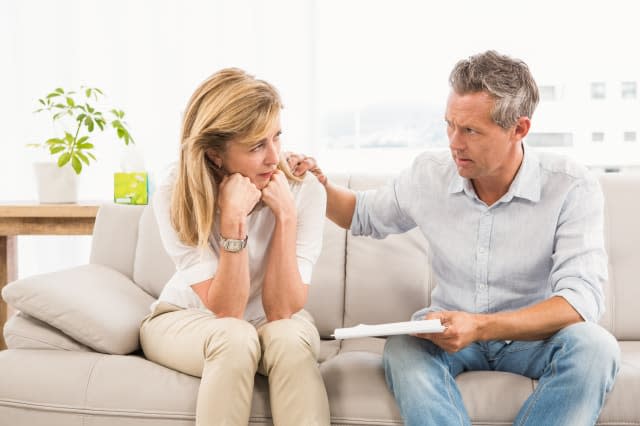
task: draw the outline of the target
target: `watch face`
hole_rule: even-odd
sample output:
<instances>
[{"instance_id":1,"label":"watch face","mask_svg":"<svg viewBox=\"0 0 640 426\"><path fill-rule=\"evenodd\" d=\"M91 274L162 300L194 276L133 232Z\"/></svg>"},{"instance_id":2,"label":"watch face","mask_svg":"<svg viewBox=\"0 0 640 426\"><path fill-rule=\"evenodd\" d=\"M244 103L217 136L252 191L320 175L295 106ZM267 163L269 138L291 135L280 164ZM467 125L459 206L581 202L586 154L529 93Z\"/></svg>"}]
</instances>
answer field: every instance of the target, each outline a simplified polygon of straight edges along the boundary
<instances>
[{"instance_id":1,"label":"watch face","mask_svg":"<svg viewBox=\"0 0 640 426\"><path fill-rule=\"evenodd\" d=\"M245 247L246 243L246 239L244 240L226 239L222 238L221 241L221 245L224 250L231 252L237 252L241 250Z\"/></svg>"},{"instance_id":2,"label":"watch face","mask_svg":"<svg viewBox=\"0 0 640 426\"><path fill-rule=\"evenodd\" d=\"M226 249L230 251L238 251L242 249L243 247L243 240L227 240L226 245Z\"/></svg>"}]
</instances>

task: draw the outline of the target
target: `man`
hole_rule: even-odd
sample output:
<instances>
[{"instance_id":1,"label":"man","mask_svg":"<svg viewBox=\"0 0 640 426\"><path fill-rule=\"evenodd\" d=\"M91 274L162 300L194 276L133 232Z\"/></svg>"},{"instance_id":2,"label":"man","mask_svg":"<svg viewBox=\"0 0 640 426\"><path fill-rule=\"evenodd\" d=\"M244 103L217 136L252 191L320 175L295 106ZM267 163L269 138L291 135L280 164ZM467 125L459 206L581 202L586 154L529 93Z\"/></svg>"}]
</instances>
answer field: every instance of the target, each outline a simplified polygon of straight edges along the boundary
<instances>
[{"instance_id":1,"label":"man","mask_svg":"<svg viewBox=\"0 0 640 426\"><path fill-rule=\"evenodd\" d=\"M457 62L450 76L451 90L445 114L450 153L425 153L417 157L412 166L383 189L355 193L331 184L310 157L290 156L290 163L298 175L310 169L327 188L327 217L356 235L369 235L377 239L419 227L431 246L433 271L437 281L430 306L415 313L413 319L440 319L446 328L443 333L390 337L386 342L383 359L387 383L395 397L406 425L471 425L454 377L464 371L493 370L517 373L540 381L517 415L515 425L593 425L614 382L619 363L619 348L614 338L596 323L604 310L602 286L607 277L607 262L603 239L603 198L597 180L578 164L557 155L538 154L523 145L539 97L536 83L524 62L490 51Z\"/></svg>"}]
</instances>

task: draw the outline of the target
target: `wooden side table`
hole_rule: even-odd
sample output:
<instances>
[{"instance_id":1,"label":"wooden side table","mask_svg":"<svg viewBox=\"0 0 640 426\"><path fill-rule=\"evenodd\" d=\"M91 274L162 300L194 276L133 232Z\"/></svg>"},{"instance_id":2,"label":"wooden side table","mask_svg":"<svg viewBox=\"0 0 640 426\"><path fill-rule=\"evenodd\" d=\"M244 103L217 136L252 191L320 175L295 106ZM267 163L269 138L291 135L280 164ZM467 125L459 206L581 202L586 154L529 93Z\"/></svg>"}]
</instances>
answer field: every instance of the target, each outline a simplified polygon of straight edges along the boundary
<instances>
[{"instance_id":1,"label":"wooden side table","mask_svg":"<svg viewBox=\"0 0 640 426\"><path fill-rule=\"evenodd\" d=\"M22 235L91 235L100 202L89 202L74 204L44 204L24 202L0 202L0 292L7 283L17 279L17 236ZM7 348L1 332L7 319L7 305L0 297L0 350Z\"/></svg>"}]
</instances>

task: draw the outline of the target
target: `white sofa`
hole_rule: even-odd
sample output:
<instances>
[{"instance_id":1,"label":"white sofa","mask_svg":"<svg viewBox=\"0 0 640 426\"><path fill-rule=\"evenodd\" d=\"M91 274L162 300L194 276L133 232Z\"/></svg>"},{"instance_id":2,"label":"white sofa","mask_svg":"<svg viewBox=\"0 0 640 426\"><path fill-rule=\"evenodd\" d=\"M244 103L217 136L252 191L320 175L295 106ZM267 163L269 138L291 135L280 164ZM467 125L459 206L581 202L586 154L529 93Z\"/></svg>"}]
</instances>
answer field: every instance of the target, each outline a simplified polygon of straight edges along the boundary
<instances>
[{"instance_id":1,"label":"white sofa","mask_svg":"<svg viewBox=\"0 0 640 426\"><path fill-rule=\"evenodd\" d=\"M174 268L162 249L152 212L148 207L106 205L101 208L95 225L90 265L16 281L7 286L2 296L24 312L8 321L4 331L9 350L0 352L0 426L187 425L193 425L198 379L151 363L137 351L137 322L145 315L147 303L157 296ZM323 340L320 368L327 387L333 425L402 425L396 403L385 385L381 357L385 339L375 338L336 341L329 338L335 328L363 323L377 323L407 320L414 311L428 304L433 282L429 266L429 250L424 238L417 230L382 240L354 237L327 221L322 255L315 269L308 309L314 316ZM621 372L601 415L598 425L640 425L640 310L636 304L640 296L640 175L601 175L606 202L606 232L610 279L607 289L607 311L601 323L618 338L622 351ZM536 385L535 381L513 374L496 372L469 372L457 377L466 406L475 425L510 425L518 409ZM257 375L250 425L271 424L266 379ZM378 186L388 180L382 176L344 176L331 179L354 189L366 189ZM78 312L88 304L92 312Z\"/></svg>"}]
</instances>

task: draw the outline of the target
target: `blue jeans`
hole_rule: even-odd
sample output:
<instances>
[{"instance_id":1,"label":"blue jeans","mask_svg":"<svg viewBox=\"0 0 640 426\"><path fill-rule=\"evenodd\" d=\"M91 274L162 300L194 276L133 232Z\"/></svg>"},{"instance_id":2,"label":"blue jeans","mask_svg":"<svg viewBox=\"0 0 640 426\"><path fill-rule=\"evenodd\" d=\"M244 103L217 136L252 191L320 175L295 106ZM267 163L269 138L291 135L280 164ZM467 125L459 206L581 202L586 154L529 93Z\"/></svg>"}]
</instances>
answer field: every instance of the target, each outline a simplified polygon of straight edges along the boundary
<instances>
[{"instance_id":1,"label":"blue jeans","mask_svg":"<svg viewBox=\"0 0 640 426\"><path fill-rule=\"evenodd\" d=\"M607 394L611 390L619 367L620 351L617 342L613 336L596 324L583 322L564 328L546 340L538 341L514 341L509 344L503 341L476 342L456 353L447 353L430 341L406 335L390 337L386 342L383 359L387 383L397 402L406 426L429 425L441 426L450 425L472 425L454 377L465 371L484 370L505 371L540 380L538 385L521 408L513 425L595 425ZM504 389L505 395L510 390Z\"/></svg>"}]
</instances>

